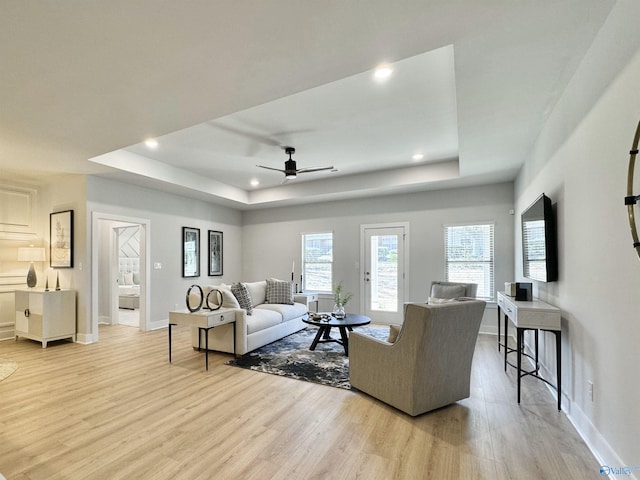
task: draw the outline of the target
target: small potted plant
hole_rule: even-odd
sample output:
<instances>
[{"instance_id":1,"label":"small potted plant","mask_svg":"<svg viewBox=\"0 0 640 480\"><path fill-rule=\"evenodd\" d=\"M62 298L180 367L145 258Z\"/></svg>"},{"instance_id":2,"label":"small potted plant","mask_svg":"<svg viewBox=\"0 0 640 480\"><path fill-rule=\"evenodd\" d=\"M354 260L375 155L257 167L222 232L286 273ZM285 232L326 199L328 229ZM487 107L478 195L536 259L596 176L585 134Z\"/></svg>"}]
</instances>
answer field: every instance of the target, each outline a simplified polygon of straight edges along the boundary
<instances>
[{"instance_id":1,"label":"small potted plant","mask_svg":"<svg viewBox=\"0 0 640 480\"><path fill-rule=\"evenodd\" d=\"M342 282L337 283L339 284L334 285L334 300L335 304L333 310L333 314L336 318L341 319L346 317L345 307L346 305L353 296L353 293L344 293L344 288Z\"/></svg>"}]
</instances>

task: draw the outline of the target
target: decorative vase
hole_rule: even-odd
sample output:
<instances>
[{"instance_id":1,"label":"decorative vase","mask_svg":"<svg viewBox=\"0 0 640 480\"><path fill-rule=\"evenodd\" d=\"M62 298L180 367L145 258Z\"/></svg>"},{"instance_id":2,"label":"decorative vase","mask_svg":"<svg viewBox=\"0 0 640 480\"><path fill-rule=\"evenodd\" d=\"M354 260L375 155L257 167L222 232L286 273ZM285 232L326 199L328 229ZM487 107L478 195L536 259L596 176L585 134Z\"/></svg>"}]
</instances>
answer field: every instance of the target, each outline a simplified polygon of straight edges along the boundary
<instances>
[{"instance_id":1,"label":"decorative vase","mask_svg":"<svg viewBox=\"0 0 640 480\"><path fill-rule=\"evenodd\" d=\"M334 317L338 319L342 319L346 317L345 307L341 304L335 304L333 308L333 313Z\"/></svg>"}]
</instances>

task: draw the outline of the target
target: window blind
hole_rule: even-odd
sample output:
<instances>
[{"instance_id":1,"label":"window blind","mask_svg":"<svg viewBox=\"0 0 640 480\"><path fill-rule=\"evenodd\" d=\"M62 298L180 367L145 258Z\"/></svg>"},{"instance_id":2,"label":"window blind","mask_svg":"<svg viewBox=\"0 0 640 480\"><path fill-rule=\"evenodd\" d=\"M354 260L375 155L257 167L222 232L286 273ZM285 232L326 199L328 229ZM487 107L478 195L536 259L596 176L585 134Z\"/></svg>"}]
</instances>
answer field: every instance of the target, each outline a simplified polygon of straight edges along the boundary
<instances>
[{"instance_id":1,"label":"window blind","mask_svg":"<svg viewBox=\"0 0 640 480\"><path fill-rule=\"evenodd\" d=\"M329 233L302 234L303 282L303 290L323 292L332 292L333 235L330 231Z\"/></svg>"},{"instance_id":2,"label":"window blind","mask_svg":"<svg viewBox=\"0 0 640 480\"><path fill-rule=\"evenodd\" d=\"M460 225L445 225L444 233L445 259L445 281L474 283L478 285L477 297L486 300L494 300L494 224L489 222L484 224Z\"/></svg>"}]
</instances>

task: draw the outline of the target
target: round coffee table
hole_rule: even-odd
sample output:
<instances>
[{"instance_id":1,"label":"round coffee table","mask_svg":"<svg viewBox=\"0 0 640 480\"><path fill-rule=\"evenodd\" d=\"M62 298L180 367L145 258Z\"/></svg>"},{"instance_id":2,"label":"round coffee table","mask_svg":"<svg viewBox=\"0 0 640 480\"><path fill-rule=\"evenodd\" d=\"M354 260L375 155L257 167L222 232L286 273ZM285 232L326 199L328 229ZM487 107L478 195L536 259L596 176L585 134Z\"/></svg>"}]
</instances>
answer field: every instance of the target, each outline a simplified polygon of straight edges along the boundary
<instances>
[{"instance_id":1,"label":"round coffee table","mask_svg":"<svg viewBox=\"0 0 640 480\"><path fill-rule=\"evenodd\" d=\"M324 317L315 320L310 313L307 319L302 320L307 324L314 325L319 327L318 331L309 349L314 351L318 343L323 343L334 342L342 345L346 356L348 356L348 337L347 330L352 331L354 326L361 326L369 324L371 320L367 316L355 314L346 314L346 317L342 319L335 318L331 313L318 313ZM341 339L335 339L330 336L331 327L338 327Z\"/></svg>"}]
</instances>

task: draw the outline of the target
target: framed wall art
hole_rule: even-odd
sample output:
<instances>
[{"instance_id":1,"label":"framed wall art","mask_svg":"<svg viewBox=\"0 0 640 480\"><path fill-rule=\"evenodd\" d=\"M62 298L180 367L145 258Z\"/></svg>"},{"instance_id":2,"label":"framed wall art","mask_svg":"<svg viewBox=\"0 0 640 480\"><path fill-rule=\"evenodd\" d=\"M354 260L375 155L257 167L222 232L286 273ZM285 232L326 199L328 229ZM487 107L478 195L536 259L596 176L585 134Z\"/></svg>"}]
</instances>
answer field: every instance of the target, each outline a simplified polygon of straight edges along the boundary
<instances>
[{"instance_id":1,"label":"framed wall art","mask_svg":"<svg viewBox=\"0 0 640 480\"><path fill-rule=\"evenodd\" d=\"M200 277L200 228L182 227L182 250L183 262L182 277Z\"/></svg>"},{"instance_id":2,"label":"framed wall art","mask_svg":"<svg viewBox=\"0 0 640 480\"><path fill-rule=\"evenodd\" d=\"M50 266L53 268L73 268L73 240L74 236L73 227L73 210L50 213Z\"/></svg>"},{"instance_id":3,"label":"framed wall art","mask_svg":"<svg viewBox=\"0 0 640 480\"><path fill-rule=\"evenodd\" d=\"M223 232L208 230L209 237L208 242L208 261L209 268L208 276L223 276Z\"/></svg>"}]
</instances>

